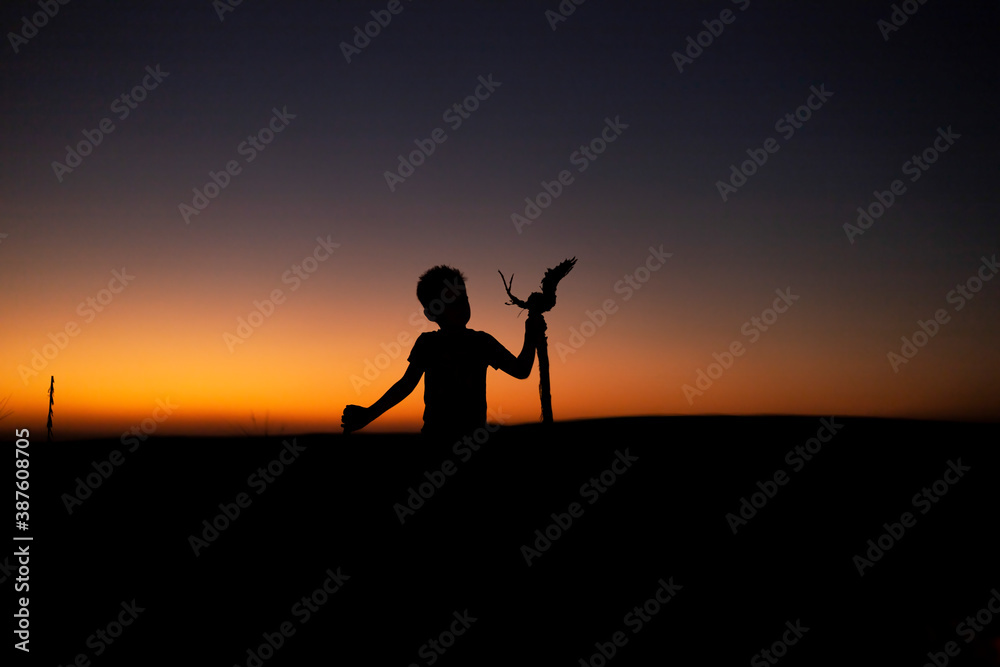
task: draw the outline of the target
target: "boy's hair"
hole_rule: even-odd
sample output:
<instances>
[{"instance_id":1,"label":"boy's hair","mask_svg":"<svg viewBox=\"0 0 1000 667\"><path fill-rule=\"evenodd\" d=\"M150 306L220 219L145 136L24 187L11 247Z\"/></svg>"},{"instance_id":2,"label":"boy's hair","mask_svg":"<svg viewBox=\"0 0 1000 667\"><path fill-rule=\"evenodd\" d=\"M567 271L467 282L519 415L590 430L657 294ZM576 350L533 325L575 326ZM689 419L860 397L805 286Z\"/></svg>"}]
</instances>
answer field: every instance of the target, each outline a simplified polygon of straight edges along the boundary
<instances>
[{"instance_id":1,"label":"boy's hair","mask_svg":"<svg viewBox=\"0 0 1000 667\"><path fill-rule=\"evenodd\" d=\"M459 296L465 291L465 276L458 270L450 266L438 265L428 270L419 278L416 291L418 299L425 309L432 310L432 305L436 301L444 302L445 295L449 295L447 302L453 301L450 295ZM437 309L439 313L444 304L442 303Z\"/></svg>"}]
</instances>

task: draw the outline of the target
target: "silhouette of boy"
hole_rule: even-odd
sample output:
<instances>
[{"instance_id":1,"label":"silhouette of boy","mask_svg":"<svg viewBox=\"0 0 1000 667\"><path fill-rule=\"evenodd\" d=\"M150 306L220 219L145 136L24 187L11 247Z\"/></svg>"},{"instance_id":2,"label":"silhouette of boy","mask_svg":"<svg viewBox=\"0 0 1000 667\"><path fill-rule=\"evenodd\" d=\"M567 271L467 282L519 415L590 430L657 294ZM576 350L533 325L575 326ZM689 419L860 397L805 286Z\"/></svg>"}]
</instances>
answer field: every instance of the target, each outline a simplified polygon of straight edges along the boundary
<instances>
[{"instance_id":1,"label":"silhouette of boy","mask_svg":"<svg viewBox=\"0 0 1000 667\"><path fill-rule=\"evenodd\" d=\"M415 342L408 358L409 365L403 376L371 407L347 405L341 418L345 434L361 429L408 396L424 375L425 390L422 434L435 439L459 439L486 424L486 368L491 366L519 379L527 379L531 372L537 343L544 336L545 322L541 317L528 317L525 323L525 337L520 354L516 357L488 333L466 328L471 313L463 273L451 267L440 265L427 270L418 281L417 294L425 316L440 327L439 331L423 332Z\"/></svg>"}]
</instances>

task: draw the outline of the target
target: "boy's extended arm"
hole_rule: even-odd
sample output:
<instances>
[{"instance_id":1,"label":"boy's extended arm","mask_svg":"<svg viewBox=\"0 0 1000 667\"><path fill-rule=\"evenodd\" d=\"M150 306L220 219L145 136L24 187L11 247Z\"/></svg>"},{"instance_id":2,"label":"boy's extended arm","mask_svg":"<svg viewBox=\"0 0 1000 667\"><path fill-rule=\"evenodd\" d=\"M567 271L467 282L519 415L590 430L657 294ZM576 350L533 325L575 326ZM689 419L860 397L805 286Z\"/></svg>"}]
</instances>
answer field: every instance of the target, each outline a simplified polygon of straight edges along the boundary
<instances>
[{"instance_id":1,"label":"boy's extended arm","mask_svg":"<svg viewBox=\"0 0 1000 667\"><path fill-rule=\"evenodd\" d=\"M377 418L400 402L410 394L416 387L422 375L423 371L415 366L411 363L408 367L403 377L389 388L381 398L368 409L373 412L372 420Z\"/></svg>"},{"instance_id":2,"label":"boy's extended arm","mask_svg":"<svg viewBox=\"0 0 1000 667\"><path fill-rule=\"evenodd\" d=\"M536 347L543 340L546 327L544 321L541 317L533 317L529 316L525 323L525 334L523 346L519 355L514 359L513 363L503 366L499 368L517 379L527 379L530 375L534 360Z\"/></svg>"},{"instance_id":3,"label":"boy's extended arm","mask_svg":"<svg viewBox=\"0 0 1000 667\"><path fill-rule=\"evenodd\" d=\"M402 378L395 383L384 393L382 397L371 406L366 408L355 405L346 405L342 420L342 425L346 433L362 428L373 421L400 402L410 394L418 384L423 372L420 368L411 363L408 367Z\"/></svg>"}]
</instances>

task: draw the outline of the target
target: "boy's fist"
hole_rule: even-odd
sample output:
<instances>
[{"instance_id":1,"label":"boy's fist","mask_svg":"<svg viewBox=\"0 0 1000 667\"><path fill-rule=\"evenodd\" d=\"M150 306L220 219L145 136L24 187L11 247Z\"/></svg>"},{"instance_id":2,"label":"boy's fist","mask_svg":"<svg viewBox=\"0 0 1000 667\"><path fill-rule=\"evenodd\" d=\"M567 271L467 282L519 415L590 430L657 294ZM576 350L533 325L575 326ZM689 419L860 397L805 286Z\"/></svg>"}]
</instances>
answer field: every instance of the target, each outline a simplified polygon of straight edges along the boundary
<instances>
[{"instance_id":1,"label":"boy's fist","mask_svg":"<svg viewBox=\"0 0 1000 667\"><path fill-rule=\"evenodd\" d=\"M368 424L374 419L369 408L355 405L347 405L342 416L342 424L345 434L362 428Z\"/></svg>"},{"instance_id":2,"label":"boy's fist","mask_svg":"<svg viewBox=\"0 0 1000 667\"><path fill-rule=\"evenodd\" d=\"M530 316L526 319L525 326L525 332L527 336L537 344L541 344L545 339L544 335L547 328L544 318L540 315Z\"/></svg>"}]
</instances>

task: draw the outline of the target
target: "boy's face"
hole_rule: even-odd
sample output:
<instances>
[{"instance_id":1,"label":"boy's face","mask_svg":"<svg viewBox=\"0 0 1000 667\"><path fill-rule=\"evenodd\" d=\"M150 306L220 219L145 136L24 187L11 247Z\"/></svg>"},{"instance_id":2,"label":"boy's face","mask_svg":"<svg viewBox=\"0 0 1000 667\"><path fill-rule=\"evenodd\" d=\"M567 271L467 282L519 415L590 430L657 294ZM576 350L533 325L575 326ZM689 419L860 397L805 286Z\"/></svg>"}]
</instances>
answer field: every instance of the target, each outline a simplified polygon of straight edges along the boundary
<instances>
[{"instance_id":1,"label":"boy's face","mask_svg":"<svg viewBox=\"0 0 1000 667\"><path fill-rule=\"evenodd\" d=\"M443 329L464 329L469 320L471 315L470 305L465 285L461 283L450 284L443 292L439 304L432 303L430 309L424 309L425 316L430 320L437 323Z\"/></svg>"}]
</instances>

